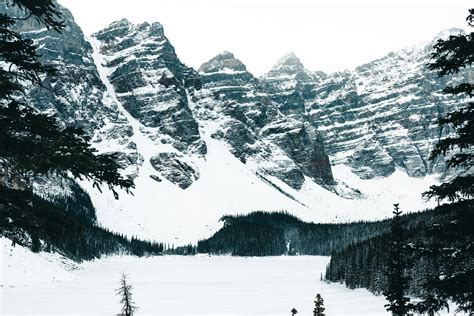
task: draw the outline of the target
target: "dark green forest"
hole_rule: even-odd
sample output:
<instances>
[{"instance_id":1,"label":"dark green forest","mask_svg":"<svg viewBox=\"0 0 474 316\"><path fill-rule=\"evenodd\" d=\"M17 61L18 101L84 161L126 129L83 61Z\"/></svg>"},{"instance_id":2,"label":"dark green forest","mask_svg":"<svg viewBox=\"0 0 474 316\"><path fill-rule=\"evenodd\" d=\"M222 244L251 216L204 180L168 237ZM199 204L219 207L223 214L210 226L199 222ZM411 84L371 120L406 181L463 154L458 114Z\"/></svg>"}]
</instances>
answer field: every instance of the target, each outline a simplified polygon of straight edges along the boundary
<instances>
[{"instance_id":1,"label":"dark green forest","mask_svg":"<svg viewBox=\"0 0 474 316\"><path fill-rule=\"evenodd\" d=\"M220 219L225 225L209 239L198 241L198 252L214 254L229 254L237 256L305 255L329 255L334 252L343 250L347 247L384 234L390 229L390 219L370 222L359 222L336 224L318 224L305 222L287 213L274 213L259 211L246 215L224 216ZM431 212L427 211L414 214L409 214L402 217L403 222L407 225L414 226L430 220Z\"/></svg>"},{"instance_id":2,"label":"dark green forest","mask_svg":"<svg viewBox=\"0 0 474 316\"><path fill-rule=\"evenodd\" d=\"M95 211L88 196L79 186L75 184L72 188L74 194L64 198L57 198L53 201L46 200L28 191L12 190L1 188L0 197L0 235L7 237L15 244L26 246L36 252L42 251L57 252L76 261L89 260L112 254L131 254L139 256L161 254L165 245L157 242L143 241L136 238L128 238L122 235L114 233L97 225L95 217Z\"/></svg>"},{"instance_id":3,"label":"dark green forest","mask_svg":"<svg viewBox=\"0 0 474 316\"><path fill-rule=\"evenodd\" d=\"M350 288L358 288L363 287L368 289L373 293L380 294L386 286L386 281L383 272L387 254L388 232L373 238L351 244L347 248L333 252L326 273L326 280L344 283ZM420 295L420 286L426 278L426 274L438 273L435 260L429 260L423 256L417 256L415 249L420 249L425 242L432 238L431 234L434 227L438 227L438 223L444 223L453 221L459 216L466 216L474 225L474 217L472 213L474 206L474 201L458 202L458 207L454 209L446 206L441 206L426 212L423 221L415 220L413 215L405 215L402 219L405 229L406 241L413 251L407 252L413 263L409 272L411 278L409 294ZM451 247L450 240L440 240L438 244ZM469 263L474 269L474 259ZM465 229L474 229L473 227L466 226Z\"/></svg>"},{"instance_id":4,"label":"dark green forest","mask_svg":"<svg viewBox=\"0 0 474 316\"><path fill-rule=\"evenodd\" d=\"M403 253L409 264L404 273L408 278L408 288L407 295L424 299L433 294L426 291L427 287L433 280L442 279L444 275L455 274L474 270L474 256L470 255L458 256L452 256L447 265L444 252L461 247L472 237L474 229L474 201L470 200L448 205L443 205L425 213L423 221L414 220L414 216L404 216L402 222L404 229L404 242L406 249ZM387 287L386 269L388 256L387 248L389 244L390 235L388 232L379 236L352 244L346 248L332 253L330 262L327 268L325 277L327 281L344 283L348 288L366 288L375 294L381 294ZM460 290L467 287L473 287L467 280L458 280L455 286ZM458 234L463 234L466 239L461 241L454 237ZM456 232L449 229L455 226Z\"/></svg>"}]
</instances>

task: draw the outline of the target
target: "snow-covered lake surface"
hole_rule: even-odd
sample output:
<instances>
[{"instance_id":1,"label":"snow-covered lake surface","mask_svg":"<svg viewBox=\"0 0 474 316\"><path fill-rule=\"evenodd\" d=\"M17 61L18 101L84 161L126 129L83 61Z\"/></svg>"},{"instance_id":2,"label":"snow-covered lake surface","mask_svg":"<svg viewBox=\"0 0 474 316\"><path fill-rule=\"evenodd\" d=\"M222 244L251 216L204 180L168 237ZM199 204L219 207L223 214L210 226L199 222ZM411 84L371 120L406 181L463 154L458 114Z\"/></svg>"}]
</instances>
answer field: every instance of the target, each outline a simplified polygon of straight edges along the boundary
<instances>
[{"instance_id":1,"label":"snow-covered lake surface","mask_svg":"<svg viewBox=\"0 0 474 316\"><path fill-rule=\"evenodd\" d=\"M79 269L71 271L73 278L66 278L62 281L37 283L33 285L0 288L1 294L1 315L41 314L46 315L115 315L121 310L115 292L122 272L126 272L133 287L134 300L140 308L136 315L290 315L290 310L294 307L299 311L298 315L312 315L314 295L319 292L323 296L328 315L385 315L384 298L374 296L365 290L350 290L339 284L327 284L319 280L329 259L328 257L277 257L253 258L196 256L192 257L169 256L146 258L126 257L104 259L79 265Z\"/></svg>"}]
</instances>

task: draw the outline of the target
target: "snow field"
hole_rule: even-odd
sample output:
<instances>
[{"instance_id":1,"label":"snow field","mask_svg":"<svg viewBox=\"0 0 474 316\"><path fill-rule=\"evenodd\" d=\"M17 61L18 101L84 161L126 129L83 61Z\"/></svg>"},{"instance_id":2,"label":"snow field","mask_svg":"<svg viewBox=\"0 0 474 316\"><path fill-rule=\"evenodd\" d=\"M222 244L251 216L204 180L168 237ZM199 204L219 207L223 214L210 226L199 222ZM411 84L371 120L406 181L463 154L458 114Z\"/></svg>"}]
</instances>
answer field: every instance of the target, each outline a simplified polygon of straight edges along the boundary
<instances>
[{"instance_id":1,"label":"snow field","mask_svg":"<svg viewBox=\"0 0 474 316\"><path fill-rule=\"evenodd\" d=\"M318 293L322 294L327 315L348 316L362 315L367 316L388 315L383 307L386 302L382 296L375 296L364 289L347 289L343 284L329 283L320 280L330 257L315 256L243 257L217 256L163 256L144 258L125 256L115 256L83 263L78 265L56 254L42 253L36 254L18 245L12 248L10 239L0 238L1 273L0 278L0 315L116 315L120 310L119 298L115 294L122 272L127 273L129 282L133 287L133 298L139 309L137 315L288 315L293 306L299 311L298 315L312 315L314 297ZM439 315L456 315L452 312Z\"/></svg>"},{"instance_id":2,"label":"snow field","mask_svg":"<svg viewBox=\"0 0 474 316\"><path fill-rule=\"evenodd\" d=\"M339 284L327 284L319 280L329 259L328 257L277 257L255 258L219 257L198 256L192 257L164 256L149 258L117 257L81 264L80 269L70 273L74 278L67 278L63 282L34 285L26 287L13 287L1 288L2 306L2 315L114 315L120 311L120 305L115 293L122 272L126 272L133 287L134 300L139 307L138 315L288 315L293 306L299 311L299 315L312 315L313 301L317 292L322 294L329 315L385 315L383 306L385 301L383 297L375 297L365 290L350 290Z\"/></svg>"},{"instance_id":3,"label":"snow field","mask_svg":"<svg viewBox=\"0 0 474 316\"><path fill-rule=\"evenodd\" d=\"M74 264L69 260L57 254L46 253L42 252L37 254L30 251L30 249L18 245L12 246L12 241L4 237L0 237L0 263L1 267L0 280L0 289L15 286L31 286L40 284L74 280L74 276L65 269L74 269Z\"/></svg>"}]
</instances>

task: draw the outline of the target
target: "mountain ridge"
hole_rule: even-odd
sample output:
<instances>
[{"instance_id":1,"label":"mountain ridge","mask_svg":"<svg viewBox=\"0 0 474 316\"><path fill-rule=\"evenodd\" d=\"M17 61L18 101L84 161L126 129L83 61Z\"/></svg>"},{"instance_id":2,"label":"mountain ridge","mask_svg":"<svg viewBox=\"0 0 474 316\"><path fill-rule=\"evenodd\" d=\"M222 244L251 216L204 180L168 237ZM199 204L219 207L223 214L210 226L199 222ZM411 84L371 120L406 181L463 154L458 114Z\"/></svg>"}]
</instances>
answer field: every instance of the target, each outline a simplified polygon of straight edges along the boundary
<instances>
[{"instance_id":1,"label":"mountain ridge","mask_svg":"<svg viewBox=\"0 0 474 316\"><path fill-rule=\"evenodd\" d=\"M59 81L47 77L46 84L52 84L60 97L34 90L28 92L37 109L57 113L63 124L76 124L90 134L98 150L119 153L125 174L135 179L138 185L134 196L121 196L121 201L113 201L107 193L99 194L83 183L93 200L99 223L116 231L151 239L187 242L201 238L218 228L218 218L225 213L244 213L258 209L271 210L286 209L307 220L325 222L386 217L390 212L383 207L384 201L407 200L407 209L418 210L426 208L418 195L439 177L448 176L440 161L430 165L426 157L439 135L448 135L449 131L438 131L434 121L456 105L439 94L444 83L422 68L430 53L427 46L410 54L394 53L350 71L328 74L307 70L294 54L287 55L279 66L258 78L248 72L246 66L230 52L224 52L206 62L197 71L185 65L176 54L160 23L133 24L125 19L114 22L87 40L71 16L66 14L79 54L70 57L70 45L61 45L60 36L43 29L30 34L48 58L64 69L69 66L73 74L89 68L91 84L68 76ZM413 66L404 75L396 71L409 64ZM72 89L80 84L84 86L79 93ZM84 117L83 123L69 120ZM98 101L91 107L90 96ZM469 71L460 76L473 76ZM404 188L390 187L391 183ZM55 56L49 52L54 46ZM138 202L142 210L135 210ZM44 104L55 105L45 109ZM49 190L38 186L36 190Z\"/></svg>"}]
</instances>

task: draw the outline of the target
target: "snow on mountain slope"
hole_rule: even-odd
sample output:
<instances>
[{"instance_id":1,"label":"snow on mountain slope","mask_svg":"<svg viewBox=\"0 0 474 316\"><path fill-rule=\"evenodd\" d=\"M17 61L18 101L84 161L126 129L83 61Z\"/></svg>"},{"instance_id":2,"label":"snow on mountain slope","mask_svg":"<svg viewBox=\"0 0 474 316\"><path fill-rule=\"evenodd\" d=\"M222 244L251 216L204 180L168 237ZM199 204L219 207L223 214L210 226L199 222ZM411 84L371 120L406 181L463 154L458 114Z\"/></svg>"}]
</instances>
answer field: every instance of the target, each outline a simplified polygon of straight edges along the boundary
<instances>
[{"instance_id":1,"label":"snow on mountain slope","mask_svg":"<svg viewBox=\"0 0 474 316\"><path fill-rule=\"evenodd\" d=\"M142 133L146 135L147 143L153 142L155 147L149 147L151 156L146 158L146 164L150 163L156 169L155 180L160 181L165 178L184 189L190 186L200 176L194 160L200 160L206 153L206 144L200 139L198 126L187 103L188 98L186 89L200 88L200 79L194 70L184 65L177 57L173 47L164 34L163 26L159 22L151 23L133 24L124 19L113 23L106 28L92 35L97 50L100 50L101 64L96 66L106 72L102 79L107 81L109 91L114 94L114 99L121 104L122 110L127 112L130 118L139 123Z\"/></svg>"},{"instance_id":2,"label":"snow on mountain slope","mask_svg":"<svg viewBox=\"0 0 474 316\"><path fill-rule=\"evenodd\" d=\"M53 253L33 253L30 249L17 244L12 247L12 241L4 237L0 237L0 264L1 268L0 279L0 288L5 287L29 286L44 283L67 281L73 281L75 277L66 270L71 269L76 265L72 261L57 254ZM3 310L0 307L0 312Z\"/></svg>"},{"instance_id":3,"label":"snow on mountain slope","mask_svg":"<svg viewBox=\"0 0 474 316\"><path fill-rule=\"evenodd\" d=\"M198 121L219 123L211 137L227 142L232 153L245 164L254 166L254 171L261 176L270 175L276 177L293 188L300 189L307 176L309 181L314 181L318 183L332 185L333 181L329 159L324 150L324 143L316 129L312 127L303 120L297 119L283 113L278 109L278 105L267 96L261 88L257 79L247 71L245 65L230 52L223 52L203 64L199 69L203 84L201 90L190 93L193 104L193 114ZM228 71L232 68L233 72Z\"/></svg>"},{"instance_id":4,"label":"snow on mountain slope","mask_svg":"<svg viewBox=\"0 0 474 316\"><path fill-rule=\"evenodd\" d=\"M319 222L382 218L391 214L391 203L399 202L408 212L426 208L419 195L433 182L438 169L429 167L429 172L417 172L424 164L416 149L426 155L437 134L434 119L438 113L445 113L452 104L438 97L438 90L445 84L432 77L423 79L426 74L421 67L428 53L428 49L392 54L351 72L327 75L306 70L294 53L287 55L268 73L260 79L248 72L244 64L228 51L215 56L196 71L181 62L159 23L133 24L124 19L113 23L86 40L72 16L64 8L69 28L61 34L50 33L26 23L23 30L37 41L45 57L51 59L67 76L46 79L56 93L31 90L29 96L37 110L58 113L62 124L83 126L101 152L119 152L126 174L135 178L137 185L133 196L124 193L117 202L109 192L99 193L87 183L80 183L89 191L96 209L99 223L118 232L182 245L206 237L219 228L218 218L227 213L243 213L259 210L286 210L304 219ZM399 70L408 64L413 64L405 79ZM432 105L430 95L433 90L442 106ZM394 88L399 97L385 94ZM379 134L374 122L383 129ZM52 192L69 192L65 190L48 190Z\"/></svg>"},{"instance_id":5,"label":"snow on mountain slope","mask_svg":"<svg viewBox=\"0 0 474 316\"><path fill-rule=\"evenodd\" d=\"M100 193L87 186L97 210L98 223L114 230L143 238L153 239L181 245L191 242L195 243L198 239L208 237L215 231L220 228L219 220L222 215L228 213L232 214L257 210L276 210L285 209L297 211L306 211L296 202L290 199L262 181L250 170L231 154L225 144L209 137L206 141L208 146L208 153L205 161L201 161L199 165L201 176L191 187L183 190L167 180L158 183L143 172L136 180L136 187L133 191L134 196L121 194L119 200L115 200L109 192Z\"/></svg>"},{"instance_id":6,"label":"snow on mountain slope","mask_svg":"<svg viewBox=\"0 0 474 316\"><path fill-rule=\"evenodd\" d=\"M110 192L99 193L88 184L84 184L90 193L97 211L97 219L100 224L113 230L132 236L163 241L175 245L185 245L210 236L222 226L218 219L224 214L243 214L257 210L277 211L286 210L306 221L323 222L342 222L350 220L371 220L389 217L392 213L392 204L400 202L403 211L412 211L421 210L430 206L421 200L421 193L427 189L435 180L429 177L418 179L411 178L400 169L387 178L362 180L350 171L348 167L341 165L335 167L335 178L343 181L351 187L359 188L364 198L347 199L327 190L311 181L306 181L301 190L295 190L276 178L269 178L270 184L260 178L247 166L243 164L230 153L225 143L210 138L208 133L201 131L208 146L208 154L199 166L202 175L189 189L183 190L168 181L156 182L143 172L136 180L136 188L131 195L121 194L119 200L115 200Z\"/></svg>"},{"instance_id":7,"label":"snow on mountain slope","mask_svg":"<svg viewBox=\"0 0 474 316\"><path fill-rule=\"evenodd\" d=\"M331 185L323 187L315 181L321 169L304 169L322 166L315 162L325 155L323 149L313 142L317 137L309 123L300 120L297 114L281 114L273 100L268 99L260 88L257 79L245 70L245 66L228 51L217 56L201 67L202 86L195 82L186 88L175 82L171 78L194 74L180 62L164 35L161 24L133 25L122 19L89 39L93 47L92 57L109 97L134 131L131 139L141 156L134 195L121 194L120 199L116 201L110 192L99 193L87 183L82 183L89 193L97 210L97 219L100 224L115 231L132 236L180 245L196 243L198 239L206 238L221 227L220 217L225 214L240 214L258 210L277 211L286 210L307 221L322 222L335 222L378 219L391 216L392 204L400 202L404 211L416 211L429 207L421 199L421 193L436 181L434 176L412 178L399 168L387 177L375 177L365 180L357 176L352 169L344 165L327 166ZM170 113L162 109L165 103L181 113L186 113L184 124L196 124L197 130L191 129L194 136L191 145L181 145L180 120L154 126L163 116L169 118ZM177 164L152 164L154 158L161 153L175 157ZM305 71L295 56L291 56L284 71ZM125 80L128 64L135 62L137 57L143 60L130 80ZM184 101L150 97L154 93L186 97ZM193 143L202 144L206 150L197 155L188 150ZM174 83L170 84L150 81L159 78L163 73ZM142 93L148 84L161 91ZM190 179L187 166L199 174ZM160 59L164 53L166 62L149 60ZM178 143L165 141L170 138L178 139ZM143 101L145 108L135 109ZM147 38L143 44L135 39Z\"/></svg>"},{"instance_id":8,"label":"snow on mountain slope","mask_svg":"<svg viewBox=\"0 0 474 316\"><path fill-rule=\"evenodd\" d=\"M143 173L146 168L148 175L152 175L152 167L150 163L150 160L154 153L155 144L149 138L145 136L143 130L144 126L125 109L120 101L119 102L115 92L108 78L110 75L110 71L104 67L105 63L104 59L98 52L99 42L93 38L89 38L87 39L93 48L92 58L97 68L100 78L105 86L109 97L116 105L120 113L125 117L132 128L133 134L132 132L131 140L136 144L137 150L140 154L142 167L137 169L139 174Z\"/></svg>"}]
</instances>

